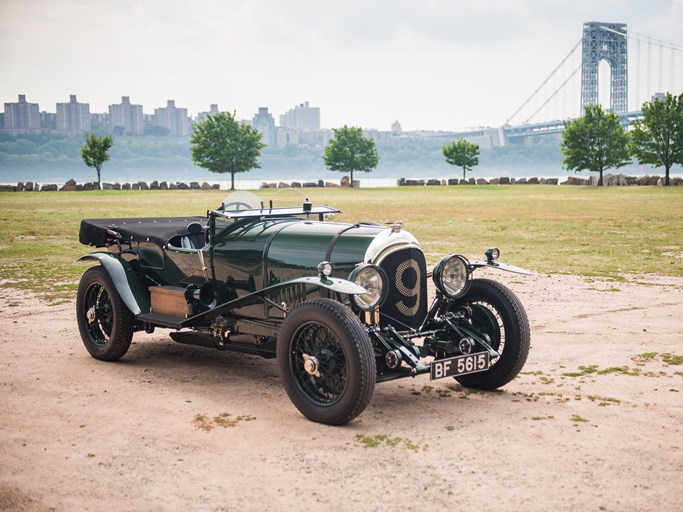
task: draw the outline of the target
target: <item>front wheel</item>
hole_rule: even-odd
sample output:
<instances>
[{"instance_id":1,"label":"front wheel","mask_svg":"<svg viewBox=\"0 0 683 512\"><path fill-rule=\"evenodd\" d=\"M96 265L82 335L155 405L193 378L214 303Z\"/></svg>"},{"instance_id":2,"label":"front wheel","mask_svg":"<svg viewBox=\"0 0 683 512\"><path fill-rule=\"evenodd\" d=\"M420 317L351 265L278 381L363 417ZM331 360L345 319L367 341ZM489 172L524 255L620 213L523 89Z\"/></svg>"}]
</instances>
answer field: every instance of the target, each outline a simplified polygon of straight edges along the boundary
<instances>
[{"instance_id":1,"label":"front wheel","mask_svg":"<svg viewBox=\"0 0 683 512\"><path fill-rule=\"evenodd\" d=\"M134 316L124 303L116 289L108 272L102 267L97 266L87 270L82 277L78 287L76 308L79 330L84 344L89 353L96 359L107 361L113 361L122 357L127 351L131 343L134 329Z\"/></svg>"},{"instance_id":2,"label":"front wheel","mask_svg":"<svg viewBox=\"0 0 683 512\"><path fill-rule=\"evenodd\" d=\"M460 309L467 308L471 311L472 326L477 333L489 335L490 345L500 354L492 362L490 369L484 372L464 375L455 378L462 386L489 390L496 389L506 384L516 377L525 364L530 347L530 330L527 316L522 304L511 290L498 282L486 279L474 279L467 295L455 302L451 310L455 312Z\"/></svg>"},{"instance_id":3,"label":"front wheel","mask_svg":"<svg viewBox=\"0 0 683 512\"><path fill-rule=\"evenodd\" d=\"M281 377L288 395L299 411L310 420L330 425L342 425L357 417L367 406L373 394L376 377L374 352L367 334L360 322L347 307L333 300L322 298L305 302L288 315L283 324L277 340L277 357Z\"/></svg>"}]
</instances>

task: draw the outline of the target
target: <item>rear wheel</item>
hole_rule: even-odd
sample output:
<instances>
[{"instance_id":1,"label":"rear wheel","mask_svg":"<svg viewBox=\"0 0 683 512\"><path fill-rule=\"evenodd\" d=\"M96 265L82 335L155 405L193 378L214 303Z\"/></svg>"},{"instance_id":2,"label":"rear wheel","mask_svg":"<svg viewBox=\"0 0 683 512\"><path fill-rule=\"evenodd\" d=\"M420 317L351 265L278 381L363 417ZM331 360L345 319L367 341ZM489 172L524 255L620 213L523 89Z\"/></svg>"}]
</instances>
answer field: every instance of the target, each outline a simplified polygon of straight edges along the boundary
<instances>
[{"instance_id":1,"label":"rear wheel","mask_svg":"<svg viewBox=\"0 0 683 512\"><path fill-rule=\"evenodd\" d=\"M134 316L123 302L113 283L109 274L104 267L91 267L85 272L80 281L77 294L77 319L80 333L84 344L91 356L99 360L112 361L119 359L126 353L131 343L134 329Z\"/></svg>"},{"instance_id":2,"label":"rear wheel","mask_svg":"<svg viewBox=\"0 0 683 512\"><path fill-rule=\"evenodd\" d=\"M491 390L505 385L518 375L526 361L530 346L530 330L527 316L523 306L517 297L510 289L498 282L486 279L474 279L468 294L453 305L453 311L463 308L470 308L472 324L476 332L488 335L491 347L498 352L500 356L493 359L490 369L485 372L464 375L456 377L457 381L468 387Z\"/></svg>"},{"instance_id":3,"label":"rear wheel","mask_svg":"<svg viewBox=\"0 0 683 512\"><path fill-rule=\"evenodd\" d=\"M282 326L277 343L277 356L281 377L289 397L300 412L310 420L331 425L342 425L352 420L366 408L374 391L376 376L374 353L365 329L347 307L333 300L321 298L305 302L288 315Z\"/></svg>"}]
</instances>

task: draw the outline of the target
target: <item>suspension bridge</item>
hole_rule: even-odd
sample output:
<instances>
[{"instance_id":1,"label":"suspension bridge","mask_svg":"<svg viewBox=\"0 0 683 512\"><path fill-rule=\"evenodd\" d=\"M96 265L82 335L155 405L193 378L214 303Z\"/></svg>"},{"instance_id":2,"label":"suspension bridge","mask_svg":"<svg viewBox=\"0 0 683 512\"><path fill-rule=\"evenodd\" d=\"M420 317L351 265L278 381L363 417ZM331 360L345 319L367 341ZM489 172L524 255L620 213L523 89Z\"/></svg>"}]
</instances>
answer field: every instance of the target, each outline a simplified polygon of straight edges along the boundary
<instances>
[{"instance_id":1,"label":"suspension bridge","mask_svg":"<svg viewBox=\"0 0 683 512\"><path fill-rule=\"evenodd\" d=\"M583 35L569 52L533 92L505 121L500 128L471 130L457 133L455 138L467 139L485 146L498 146L510 143L521 143L533 136L562 132L566 120L581 117L585 105L598 104L619 116L625 126L642 115L642 104L669 92L675 95L683 92L683 45L674 44L628 30L626 24L618 23L588 22L583 25Z\"/></svg>"}]
</instances>

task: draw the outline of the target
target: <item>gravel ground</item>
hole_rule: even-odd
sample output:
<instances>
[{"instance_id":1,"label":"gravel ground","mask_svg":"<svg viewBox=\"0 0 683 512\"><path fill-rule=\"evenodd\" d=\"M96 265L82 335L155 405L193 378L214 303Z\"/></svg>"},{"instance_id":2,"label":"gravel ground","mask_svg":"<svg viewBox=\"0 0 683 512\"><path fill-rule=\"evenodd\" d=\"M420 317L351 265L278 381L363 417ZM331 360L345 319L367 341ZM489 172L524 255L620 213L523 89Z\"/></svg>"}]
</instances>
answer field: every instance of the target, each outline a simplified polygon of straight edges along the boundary
<instances>
[{"instance_id":1,"label":"gravel ground","mask_svg":"<svg viewBox=\"0 0 683 512\"><path fill-rule=\"evenodd\" d=\"M462 389L452 380L429 381L427 376L378 384L369 408L345 427L329 427L307 421L292 405L281 386L275 360L175 344L164 331L136 334L129 353L118 363L102 363L91 358L82 345L75 320L75 304L51 306L7 288L0 288L0 511L330 510L481 509L576 511L680 511L683 500L683 365L674 365L666 354L683 355L683 279L639 275L618 283L572 276L516 276L502 273L486 276L504 281L515 290L527 309L531 324L532 350L522 374L500 391L483 393Z\"/></svg>"}]
</instances>

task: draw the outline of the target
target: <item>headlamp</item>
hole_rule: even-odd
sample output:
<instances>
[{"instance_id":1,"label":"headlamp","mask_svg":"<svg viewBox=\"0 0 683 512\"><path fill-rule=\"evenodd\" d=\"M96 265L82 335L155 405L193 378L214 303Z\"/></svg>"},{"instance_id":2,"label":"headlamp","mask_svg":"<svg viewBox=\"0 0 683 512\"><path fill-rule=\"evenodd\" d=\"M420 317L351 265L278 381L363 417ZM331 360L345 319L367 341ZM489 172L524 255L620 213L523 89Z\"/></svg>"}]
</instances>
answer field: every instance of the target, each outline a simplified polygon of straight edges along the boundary
<instances>
[{"instance_id":1,"label":"headlamp","mask_svg":"<svg viewBox=\"0 0 683 512\"><path fill-rule=\"evenodd\" d=\"M500 255L500 252L498 248L488 248L485 252L486 259L489 264L498 259Z\"/></svg>"},{"instance_id":2,"label":"headlamp","mask_svg":"<svg viewBox=\"0 0 683 512\"><path fill-rule=\"evenodd\" d=\"M331 263L327 261L322 261L324 262L319 263L317 268L321 276L328 277L332 274L333 268L333 267Z\"/></svg>"},{"instance_id":3,"label":"headlamp","mask_svg":"<svg viewBox=\"0 0 683 512\"><path fill-rule=\"evenodd\" d=\"M380 307L386 300L388 293L388 279L383 269L375 265L367 264L361 264L354 269L349 276L349 280L366 289L366 293L351 295L351 299L358 308L363 311L373 311Z\"/></svg>"},{"instance_id":4,"label":"headlamp","mask_svg":"<svg viewBox=\"0 0 683 512\"><path fill-rule=\"evenodd\" d=\"M448 255L441 260L435 267L433 271L433 280L438 290L450 298L457 298L463 295L469 290L470 282L469 262L462 255Z\"/></svg>"}]
</instances>

